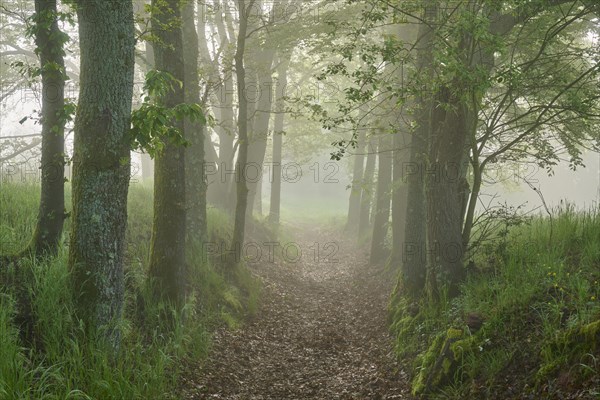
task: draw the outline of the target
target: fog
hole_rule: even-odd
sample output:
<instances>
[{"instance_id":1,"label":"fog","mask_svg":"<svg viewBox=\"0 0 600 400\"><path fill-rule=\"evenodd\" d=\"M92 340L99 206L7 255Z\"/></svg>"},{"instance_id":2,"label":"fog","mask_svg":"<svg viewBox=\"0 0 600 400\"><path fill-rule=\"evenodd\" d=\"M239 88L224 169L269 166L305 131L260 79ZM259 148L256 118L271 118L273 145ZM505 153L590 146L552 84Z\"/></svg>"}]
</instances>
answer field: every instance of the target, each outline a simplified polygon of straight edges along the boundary
<instances>
[{"instance_id":1,"label":"fog","mask_svg":"<svg viewBox=\"0 0 600 400\"><path fill-rule=\"evenodd\" d=\"M0 400L66 398L105 399L345 400L412 399L597 399L600 382L600 2L592 0L64 0L0 0Z\"/></svg>"}]
</instances>

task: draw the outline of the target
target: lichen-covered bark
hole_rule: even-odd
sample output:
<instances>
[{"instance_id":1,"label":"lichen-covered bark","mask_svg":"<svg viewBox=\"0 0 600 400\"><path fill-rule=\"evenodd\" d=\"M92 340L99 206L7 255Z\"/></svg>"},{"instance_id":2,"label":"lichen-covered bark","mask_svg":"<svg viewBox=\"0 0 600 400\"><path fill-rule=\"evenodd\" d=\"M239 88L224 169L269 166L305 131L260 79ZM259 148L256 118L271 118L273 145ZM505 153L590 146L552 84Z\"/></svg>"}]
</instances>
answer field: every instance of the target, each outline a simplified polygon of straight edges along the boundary
<instances>
[{"instance_id":1,"label":"lichen-covered bark","mask_svg":"<svg viewBox=\"0 0 600 400\"><path fill-rule=\"evenodd\" d=\"M31 242L25 252L33 252L39 256L46 254L56 254L62 233L65 214L64 209L64 124L64 99L65 69L63 54L63 48L64 36L58 27L57 18L57 7L56 0L35 0L36 16L35 40L40 59L42 83L42 144L41 167L41 192L38 218Z\"/></svg>"},{"instance_id":2,"label":"lichen-covered bark","mask_svg":"<svg viewBox=\"0 0 600 400\"><path fill-rule=\"evenodd\" d=\"M186 283L185 248L186 219L185 188L185 170L184 147L166 141L164 148L157 156L155 161L154 192L154 215L150 257L150 276L153 281L156 296L177 304L184 300ZM184 63L181 24L176 24L168 29L155 28L181 21L181 13L178 0L152 0L153 11L159 9L153 17L153 30L159 41L154 45L156 70L168 72L179 81L184 81ZM184 102L184 89L174 84L174 89L158 100L164 107L171 107ZM183 121L173 121L179 129L183 131Z\"/></svg>"},{"instance_id":3,"label":"lichen-covered bark","mask_svg":"<svg viewBox=\"0 0 600 400\"><path fill-rule=\"evenodd\" d=\"M134 31L133 8L131 1L82 0L77 3L81 55L80 94L75 124L73 182L73 207L69 254L69 267L72 273L77 316L84 321L88 330L101 332L115 348L119 346L119 332L113 325L121 316L124 291L123 278L124 243L127 218L127 197L130 173L130 141L129 136L134 64Z\"/></svg>"}]
</instances>

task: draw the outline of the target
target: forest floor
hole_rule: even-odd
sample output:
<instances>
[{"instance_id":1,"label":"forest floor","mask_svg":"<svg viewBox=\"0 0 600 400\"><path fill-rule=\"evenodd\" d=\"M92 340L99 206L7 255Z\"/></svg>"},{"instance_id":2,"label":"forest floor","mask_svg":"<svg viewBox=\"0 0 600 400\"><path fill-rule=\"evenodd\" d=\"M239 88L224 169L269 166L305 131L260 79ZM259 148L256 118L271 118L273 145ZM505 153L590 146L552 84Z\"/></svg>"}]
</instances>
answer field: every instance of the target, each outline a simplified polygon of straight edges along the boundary
<instances>
[{"instance_id":1,"label":"forest floor","mask_svg":"<svg viewBox=\"0 0 600 400\"><path fill-rule=\"evenodd\" d=\"M323 228L312 227L298 228L300 232L294 232L302 252L299 262L269 262L266 252L260 262L251 264L250 268L263 284L262 302L258 314L237 330L220 330L216 333L210 358L200 366L189 365L182 381L181 397L188 399L275 399L279 400L308 399L410 399L406 375L395 359L387 321L387 303L395 280L380 267L376 268L368 265L366 254L353 243L338 239L340 233ZM297 255L289 245L288 261Z\"/></svg>"}]
</instances>

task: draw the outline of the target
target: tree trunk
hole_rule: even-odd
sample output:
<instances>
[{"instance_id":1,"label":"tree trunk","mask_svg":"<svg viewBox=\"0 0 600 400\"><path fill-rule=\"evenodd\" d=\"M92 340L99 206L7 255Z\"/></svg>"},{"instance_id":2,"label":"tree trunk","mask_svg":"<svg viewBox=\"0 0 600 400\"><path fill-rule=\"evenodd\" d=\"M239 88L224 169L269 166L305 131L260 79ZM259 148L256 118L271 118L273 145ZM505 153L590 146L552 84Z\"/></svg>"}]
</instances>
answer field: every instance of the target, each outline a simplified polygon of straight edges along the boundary
<instances>
[{"instance_id":1,"label":"tree trunk","mask_svg":"<svg viewBox=\"0 0 600 400\"><path fill-rule=\"evenodd\" d=\"M356 233L359 227L359 223L361 211L361 197L363 180L363 171L365 159L364 152L366 136L366 131L363 127L359 127L356 152L354 157L353 174L350 192L349 204L346 227L346 231L350 233Z\"/></svg>"},{"instance_id":2,"label":"tree trunk","mask_svg":"<svg viewBox=\"0 0 600 400\"><path fill-rule=\"evenodd\" d=\"M446 286L450 297L459 295L459 286L465 276L463 261L465 247L468 243L468 239L463 231L463 220L465 216L468 191L468 185L466 177L468 170L467 164L469 147L473 143L477 125L477 113L481 98L473 82L465 82L459 76L438 89L432 113L431 144L429 154L430 168L434 173L428 173L427 192L429 206L428 231L428 264L432 274L441 278L442 284ZM471 32L463 32L458 45L458 54L465 69L490 72L493 65L493 54L489 51L473 53L473 38ZM468 137L472 141L467 145Z\"/></svg>"},{"instance_id":3,"label":"tree trunk","mask_svg":"<svg viewBox=\"0 0 600 400\"><path fill-rule=\"evenodd\" d=\"M142 180L148 180L154 177L154 161L149 154L143 152L140 153L141 165L141 172ZM146 73L151 70L155 68L155 59L153 46L151 42L145 41L145 49L146 63L141 66L142 70ZM144 18L150 17L148 14L148 16L144 15Z\"/></svg>"},{"instance_id":4,"label":"tree trunk","mask_svg":"<svg viewBox=\"0 0 600 400\"><path fill-rule=\"evenodd\" d=\"M244 65L244 58L248 20L245 0L238 0L239 28L235 58L235 62L237 81L237 90L239 95L238 124L238 134L239 152L236 167L236 204L231 253L233 257L229 265L235 265L241 261L242 249L244 242L247 203L248 199L248 190L246 182L245 174L248 158L248 103L247 98L243 94L246 88L246 73Z\"/></svg>"},{"instance_id":5,"label":"tree trunk","mask_svg":"<svg viewBox=\"0 0 600 400\"><path fill-rule=\"evenodd\" d=\"M429 160L426 188L428 207L427 234L427 248L429 276L434 279L440 275L442 284L447 285L449 297L456 296L459 292L459 284L464 277L463 260L462 225L461 215L463 194L461 188L466 135L467 131L465 105L446 87L441 87L439 91L431 117L431 126L432 137L429 155ZM436 283L432 281L432 287L437 287Z\"/></svg>"},{"instance_id":6,"label":"tree trunk","mask_svg":"<svg viewBox=\"0 0 600 400\"><path fill-rule=\"evenodd\" d=\"M393 269L399 268L402 264L405 239L405 235L407 212L407 206L408 188L403 179L403 167L409 162L410 148L410 136L407 134L409 127L401 123L400 131L394 133L393 142L393 172L392 195L392 251L390 259L390 264Z\"/></svg>"},{"instance_id":7,"label":"tree trunk","mask_svg":"<svg viewBox=\"0 0 600 400\"><path fill-rule=\"evenodd\" d=\"M376 200L376 210L374 214L373 233L371 244L370 262L373 264L379 263L387 258L387 251L385 247L385 240L388 231L390 212L390 203L391 199L390 186L392 179L392 154L390 151L393 137L389 134L384 133L379 136L378 157L379 161L378 166L378 174Z\"/></svg>"},{"instance_id":8,"label":"tree trunk","mask_svg":"<svg viewBox=\"0 0 600 400\"><path fill-rule=\"evenodd\" d=\"M263 214L262 194L263 188L263 183L262 174L256 185L256 190L254 198L254 211L257 215L262 216Z\"/></svg>"},{"instance_id":9,"label":"tree trunk","mask_svg":"<svg viewBox=\"0 0 600 400\"><path fill-rule=\"evenodd\" d=\"M229 191L234 180L230 171L235 171L234 160L234 140L236 135L233 105L234 87L232 71L228 70L225 73L219 95L219 100L220 116L218 134L219 132L219 141L218 176L214 181L215 187L215 200L216 204L228 210L233 210L236 204L229 195Z\"/></svg>"},{"instance_id":10,"label":"tree trunk","mask_svg":"<svg viewBox=\"0 0 600 400\"><path fill-rule=\"evenodd\" d=\"M215 129L219 138L219 151L215 158L214 169L208 177L209 182L207 194L209 201L219 207L231 211L235 208L235 203L229 193L233 180L230 171L234 171L234 159L233 150L235 135L235 128L233 104L234 91L232 65L232 58L225 52L220 68L223 72L219 73L218 60L212 61L209 53L205 31L206 27L205 20L206 16L200 10L198 18L199 24L198 33L201 51L201 67L210 71L209 80L214 84L220 79L220 83L216 89L216 95L211 98L215 104L213 109L217 122ZM219 35L220 48L227 49L230 44L223 18L222 13L217 13L215 20ZM210 155L214 148L211 143L207 143L207 159ZM229 7L216 2L216 7L223 7L228 11ZM206 140L210 142L210 137L206 134ZM227 12L225 17L229 17L229 13Z\"/></svg>"},{"instance_id":11,"label":"tree trunk","mask_svg":"<svg viewBox=\"0 0 600 400\"><path fill-rule=\"evenodd\" d=\"M280 222L281 192L282 149L285 115L285 94L288 81L287 75L289 66L289 62L290 56L284 59L280 59L280 64L278 67L278 80L276 90L276 114L274 118L274 122L272 166L272 175L269 220L276 225Z\"/></svg>"},{"instance_id":12,"label":"tree trunk","mask_svg":"<svg viewBox=\"0 0 600 400\"><path fill-rule=\"evenodd\" d=\"M77 3L81 57L80 93L74 132L73 207L68 263L73 283L77 316L83 320L87 329L93 331L102 326L101 333L116 350L120 342L120 334L116 325L121 315L124 294L123 265L127 216L127 198L130 173L130 141L129 137L134 68L134 22L132 1L108 2L102 0L82 0Z\"/></svg>"},{"instance_id":13,"label":"tree trunk","mask_svg":"<svg viewBox=\"0 0 600 400\"><path fill-rule=\"evenodd\" d=\"M406 221L405 226L405 239L403 243L394 242L395 246L402 245L402 286L408 295L415 298L420 296L425 286L426 276L426 223L427 219L424 186L425 161L428 138L428 123L427 116L422 115L427 113L428 105L423 101L422 106L425 110L420 110L417 119L419 126L413 135L410 153L410 162L404 166L402 174L407 185Z\"/></svg>"},{"instance_id":14,"label":"tree trunk","mask_svg":"<svg viewBox=\"0 0 600 400\"><path fill-rule=\"evenodd\" d=\"M407 212L408 184L404 182L403 169L410 161L411 129L409 121L413 118L406 110L413 108L415 100L409 99L398 111L398 98L394 97L389 100L390 104L388 113L392 116L389 120L393 133L393 161L392 206L392 240L391 253L388 264L393 270L400 270L403 258ZM418 23L405 23L389 27L390 33L397 36L400 41L405 44L405 51L411 52L417 39L418 33ZM389 64L390 72L398 82L396 84L402 85L409 79L408 71L401 67L399 71L393 71L393 64Z\"/></svg>"},{"instance_id":15,"label":"tree trunk","mask_svg":"<svg viewBox=\"0 0 600 400\"><path fill-rule=\"evenodd\" d=\"M38 257L45 254L56 255L61 238L65 216L64 207L64 128L65 124L64 113L64 89L66 73L63 56L64 52L63 47L65 37L58 27L57 18L57 7L56 0L35 0L35 38L37 50L40 58L42 83L42 117L41 194L37 223L30 243L25 252L33 251Z\"/></svg>"},{"instance_id":16,"label":"tree trunk","mask_svg":"<svg viewBox=\"0 0 600 400\"><path fill-rule=\"evenodd\" d=\"M402 245L403 256L401 274L401 287L409 297L416 298L421 296L425 287L427 270L426 249L426 223L427 219L425 189L425 178L427 150L429 146L430 115L431 103L428 97L429 89L426 84L420 90L416 100L417 111L415 117L417 127L411 138L410 157L410 163L405 165L402 172L403 180L407 185L407 204L404 243L394 243L395 246ZM432 77L432 56L433 33L432 25L423 22L419 28L417 43L417 72L427 78ZM436 15L437 11L435 6L429 6L425 11L424 15ZM424 79L425 83L430 79Z\"/></svg>"},{"instance_id":17,"label":"tree trunk","mask_svg":"<svg viewBox=\"0 0 600 400\"><path fill-rule=\"evenodd\" d=\"M203 124L186 120L184 124L184 131L186 139L190 145L186 150L185 161L186 204L187 217L186 224L188 240L192 243L198 243L206 239L207 231L206 196L207 192L205 170L205 128ZM189 2L185 5L183 19L183 41L187 44L184 50L184 61L185 77L184 86L186 103L200 103L200 86L198 71L198 37L195 24L195 2Z\"/></svg>"},{"instance_id":18,"label":"tree trunk","mask_svg":"<svg viewBox=\"0 0 600 400\"><path fill-rule=\"evenodd\" d=\"M252 131L249 137L248 163L249 161L250 171L259 170L257 179L248 180L249 200L250 209L246 212L250 222L253 210L252 205L262 210L262 206L258 207L262 200L258 192L263 176L262 171L263 169L269 131L270 118L273 104L273 62L278 44L274 39L267 34L264 45L259 39L255 39L249 49L254 49L248 58L255 73L252 77L256 76L256 82L258 90L258 99L252 103L256 106L252 117ZM273 3L272 14L276 19L272 22L276 24L281 21L277 17L283 16L287 7L287 0ZM248 82L247 88L250 92L253 83ZM258 30L259 26L252 26L252 30ZM262 5L257 0L256 5ZM255 17L250 21L256 21Z\"/></svg>"},{"instance_id":19,"label":"tree trunk","mask_svg":"<svg viewBox=\"0 0 600 400\"><path fill-rule=\"evenodd\" d=\"M182 303L185 297L186 274L185 257L186 212L185 207L185 171L184 148L165 140L164 148L156 157L154 183L154 216L150 255L150 266L149 271L156 296L178 305ZM157 28L180 20L181 14L178 0L153 0L152 5L155 12L153 29L158 41L154 48L156 69L167 72L180 81L184 82L184 65L181 26L171 27L167 30ZM172 90L159 100L162 106L171 108L184 102L184 89L175 84ZM173 121L179 130L183 131L183 121Z\"/></svg>"},{"instance_id":20,"label":"tree trunk","mask_svg":"<svg viewBox=\"0 0 600 400\"><path fill-rule=\"evenodd\" d=\"M247 182L249 193L249 208L247 212L247 218L252 217L253 205L260 199L257 199L257 191L259 182L262 180L262 173L267 144L272 103L273 103L273 88L272 65L275 53L275 50L262 50L257 53L255 66L257 70L256 79L256 83L258 87L258 97L255 102L254 116L251 120L252 126L252 131L249 137L248 162L248 174L250 178ZM251 84L248 84L248 91L251 91Z\"/></svg>"},{"instance_id":21,"label":"tree trunk","mask_svg":"<svg viewBox=\"0 0 600 400\"><path fill-rule=\"evenodd\" d=\"M376 149L373 145L374 138L368 138L368 144L365 148L367 152L364 174L360 183L360 203L359 216L358 237L361 238L368 234L371 226L372 213L371 212L374 186L373 182L376 160Z\"/></svg>"}]
</instances>

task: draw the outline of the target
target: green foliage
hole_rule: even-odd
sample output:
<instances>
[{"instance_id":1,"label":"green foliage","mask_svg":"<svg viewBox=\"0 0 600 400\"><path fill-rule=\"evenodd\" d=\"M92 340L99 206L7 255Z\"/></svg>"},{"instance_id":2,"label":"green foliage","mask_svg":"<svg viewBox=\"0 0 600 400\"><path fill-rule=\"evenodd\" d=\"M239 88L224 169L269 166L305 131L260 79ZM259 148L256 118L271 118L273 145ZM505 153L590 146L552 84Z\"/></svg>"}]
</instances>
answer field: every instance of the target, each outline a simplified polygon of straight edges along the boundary
<instances>
[{"instance_id":1,"label":"green foliage","mask_svg":"<svg viewBox=\"0 0 600 400\"><path fill-rule=\"evenodd\" d=\"M36 12L27 19L27 28L25 31L25 37L35 39L38 44L35 48L34 53L40 58L43 50L55 55L65 56L65 44L70 40L69 35L59 30L52 32L52 25L60 21L67 22L74 26L74 14L72 11L66 12L58 12L51 10L43 10L40 12ZM63 83L69 80L65 67L56 62L46 61L42 66L34 66L21 60L10 63L11 68L15 69L20 75L26 79L28 85L31 87L38 78L44 76L51 76L60 77ZM69 122L72 122L76 109L76 103L67 100L59 117L59 123L51 128L56 133ZM40 47L39 39L40 35L48 39L43 42L44 50Z\"/></svg>"},{"instance_id":2,"label":"green foliage","mask_svg":"<svg viewBox=\"0 0 600 400\"><path fill-rule=\"evenodd\" d=\"M73 122L76 111L76 103L72 101L66 100L61 114L60 115L59 125L64 127L68 123ZM58 126L53 126L52 129L55 133L59 130Z\"/></svg>"},{"instance_id":3,"label":"green foliage","mask_svg":"<svg viewBox=\"0 0 600 400\"><path fill-rule=\"evenodd\" d=\"M479 114L479 127L468 142L479 147L473 158L491 154L494 160L500 156L505 160L531 160L550 171L566 153L573 169L582 165L581 145L591 146L600 136L598 118L599 99L597 46L586 39L596 29L588 20L594 16L593 2L582 2L581 7L550 7L543 1L494 1L482 0L469 3L437 1L392 2L372 0L361 2L346 0L347 7L358 7L355 11L356 18L333 22L332 37L338 42L333 51L339 55L317 77L320 82L346 78L342 98L337 98L334 105L326 108L309 98L304 105L327 131L357 124L355 109L365 105L376 110L386 98L398 103L395 112L409 115L415 111L401 106L416 97L436 93L442 87L449 89L458 101ZM400 39L413 25L426 20L433 31L429 65L434 72L428 75L429 68L416 68L418 42L404 42ZM347 149L356 145L356 133L349 139L337 140L331 144L337 149L331 156L338 160L348 154ZM523 21L505 32L494 28L514 17ZM489 56L490 60L481 62L478 58Z\"/></svg>"},{"instance_id":4,"label":"green foliage","mask_svg":"<svg viewBox=\"0 0 600 400\"><path fill-rule=\"evenodd\" d=\"M55 12L51 10L42 10L42 12L37 12L28 18L28 23L26 31L26 37L34 38L42 31L47 35L49 34L52 24L58 21L67 22L73 26L75 25L75 15L73 11L65 12ZM49 36L50 42L54 45L52 51L57 51L64 55L63 45L67 43L70 39L68 35L62 31ZM42 49L36 47L35 51L38 56Z\"/></svg>"},{"instance_id":5,"label":"green foliage","mask_svg":"<svg viewBox=\"0 0 600 400\"><path fill-rule=\"evenodd\" d=\"M181 28L182 24L181 18L171 17L165 20L164 14L171 15L172 11L167 1L165 0L154 0L143 5L143 14L150 16L146 18L139 16L136 18L137 22L146 27L147 31L142 32L141 38L155 45L166 46L170 46L170 44L165 43L160 39L156 33L156 31L172 31ZM184 1L180 2L183 6Z\"/></svg>"},{"instance_id":6,"label":"green foliage","mask_svg":"<svg viewBox=\"0 0 600 400\"><path fill-rule=\"evenodd\" d=\"M40 77L45 73L61 73L67 79L66 73L62 67L56 63L49 62L40 67L34 67L22 61L16 61L10 64L12 68L16 68L21 75L28 78L32 81L36 78Z\"/></svg>"},{"instance_id":7,"label":"green foliage","mask_svg":"<svg viewBox=\"0 0 600 400\"><path fill-rule=\"evenodd\" d=\"M170 142L176 145L188 145L183 133L174 122L188 119L192 122L199 122L206 125L207 120L199 104L179 104L171 108L162 105L160 99L168 95L178 87L181 88L184 84L169 73L163 71L151 70L146 75L144 89L143 102L140 108L132 112L131 120L132 126L130 133L132 149L146 151L153 157L163 149L166 142Z\"/></svg>"},{"instance_id":8,"label":"green foliage","mask_svg":"<svg viewBox=\"0 0 600 400\"><path fill-rule=\"evenodd\" d=\"M455 375L449 376L443 386L435 389L433 398L482 398L506 395L499 391L506 389L506 379L517 380L514 384L522 388L527 385L534 396L554 395L542 390L562 390L557 381L559 374L568 371L570 384L584 386L596 374L600 373L598 340L600 312L600 209L577 213L571 206L557 212L551 229L549 220L539 217L533 219L530 224L513 227L505 239L506 245L501 247L482 247L474 257L475 264L458 298L433 304L424 300L418 305L412 304L400 294L395 294L390 310L398 355L414 368L414 392L422 392L441 347L449 328L463 330L467 334L450 346L450 360L457 363ZM481 318L484 323L469 335L469 317L474 314Z\"/></svg>"},{"instance_id":9,"label":"green foliage","mask_svg":"<svg viewBox=\"0 0 600 400\"><path fill-rule=\"evenodd\" d=\"M35 13L28 18L29 23L26 32L29 37L34 37L36 31L41 29L45 30L49 30L50 26L55 20L57 21L66 22L73 26L76 24L75 17L75 10L69 9L66 11L60 11L55 12L48 10L44 10L40 13Z\"/></svg>"},{"instance_id":10,"label":"green foliage","mask_svg":"<svg viewBox=\"0 0 600 400\"><path fill-rule=\"evenodd\" d=\"M70 39L67 33L61 31L51 32L52 25L58 21L67 22L74 26L74 12L56 12L52 10L41 10L43 11L34 13L26 20L27 26L25 33L26 37L35 39L40 35L47 37L49 41L45 44L51 53L58 54L65 56L64 46ZM33 67L22 61L11 62L11 67L16 68L22 75L32 79L40 76L45 73L50 74L56 73L62 75L66 81L68 78L64 67L52 62L48 62L41 66L37 67ZM43 49L36 45L34 53L39 57Z\"/></svg>"},{"instance_id":11,"label":"green foliage","mask_svg":"<svg viewBox=\"0 0 600 400\"><path fill-rule=\"evenodd\" d=\"M502 46L497 46L496 71L491 75L488 89L483 101L481 119L485 128L477 132L477 140L494 151L488 153L493 161L530 160L552 173L552 168L567 157L573 170L582 165L582 146L593 146L593 142L598 140L598 100L600 96L598 89L598 75L600 71L595 46L586 39L591 29L585 17L590 11L587 7L573 8L565 15L548 10L504 38Z\"/></svg>"}]
</instances>

